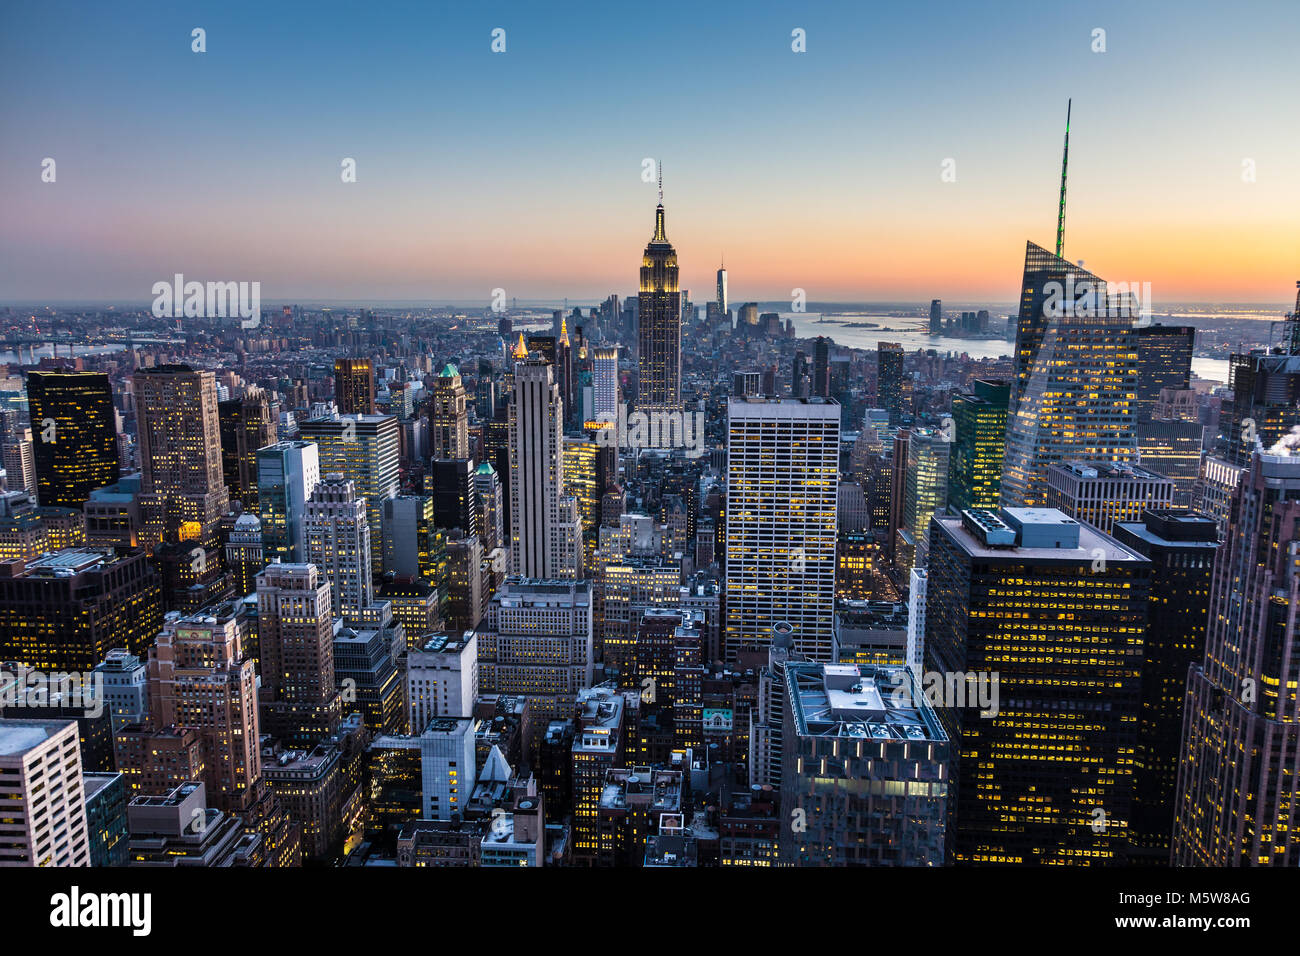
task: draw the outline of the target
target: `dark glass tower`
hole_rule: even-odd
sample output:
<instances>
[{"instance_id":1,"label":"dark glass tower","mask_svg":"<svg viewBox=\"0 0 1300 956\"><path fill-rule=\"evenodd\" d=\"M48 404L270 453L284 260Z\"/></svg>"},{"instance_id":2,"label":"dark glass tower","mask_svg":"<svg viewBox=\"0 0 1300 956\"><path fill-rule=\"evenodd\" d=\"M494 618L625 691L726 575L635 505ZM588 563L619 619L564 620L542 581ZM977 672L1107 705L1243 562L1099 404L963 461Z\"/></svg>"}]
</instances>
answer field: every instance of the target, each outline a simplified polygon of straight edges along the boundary
<instances>
[{"instance_id":1,"label":"dark glass tower","mask_svg":"<svg viewBox=\"0 0 1300 956\"><path fill-rule=\"evenodd\" d=\"M952 404L953 445L949 461L948 506L956 512L972 508L996 508L999 501L1001 474L1005 452L1005 439L1010 387L1008 382L976 380L973 384L973 393L954 396Z\"/></svg>"},{"instance_id":2,"label":"dark glass tower","mask_svg":"<svg viewBox=\"0 0 1300 956\"><path fill-rule=\"evenodd\" d=\"M879 342L877 360L877 399L879 406L888 412L890 425L898 425L904 412L904 390L903 386L904 364L904 354L902 346L897 343Z\"/></svg>"},{"instance_id":3,"label":"dark glass tower","mask_svg":"<svg viewBox=\"0 0 1300 956\"><path fill-rule=\"evenodd\" d=\"M1156 324L1134 328L1138 357L1137 419L1141 423L1151 419L1162 388L1185 390L1189 388L1192 355L1195 339L1195 328L1191 326L1171 326Z\"/></svg>"},{"instance_id":4,"label":"dark glass tower","mask_svg":"<svg viewBox=\"0 0 1300 956\"><path fill-rule=\"evenodd\" d=\"M1122 865L1129 845L1150 570L1149 560L1088 525L1077 523L1054 509L1004 509L1001 517L989 511L965 511L960 518L931 518L924 652L927 671L957 678L952 696L936 709L953 745L947 843L950 861L961 864ZM977 698L980 684L961 677L996 674L996 708Z\"/></svg>"},{"instance_id":5,"label":"dark glass tower","mask_svg":"<svg viewBox=\"0 0 1300 956\"><path fill-rule=\"evenodd\" d=\"M1211 577L1218 542L1215 519L1192 511L1144 511L1141 522L1116 522L1112 532L1117 541L1152 560L1149 624L1144 645L1140 733L1138 743L1130 863L1149 865L1168 865L1183 716L1184 693L1189 667L1203 658Z\"/></svg>"},{"instance_id":6,"label":"dark glass tower","mask_svg":"<svg viewBox=\"0 0 1300 956\"><path fill-rule=\"evenodd\" d=\"M336 405L340 414L375 414L375 387L373 367L369 359L349 358L340 358L335 360L335 387Z\"/></svg>"},{"instance_id":7,"label":"dark glass tower","mask_svg":"<svg viewBox=\"0 0 1300 956\"><path fill-rule=\"evenodd\" d=\"M1137 358L1131 306L1109 297L1106 281L1028 241L1025 262L1015 350L1015 371L1007 430L1007 448L1001 492L1004 507L1041 507L1046 501L1048 468L1053 462L1069 460L1135 462L1137 457L1136 420Z\"/></svg>"},{"instance_id":8,"label":"dark glass tower","mask_svg":"<svg viewBox=\"0 0 1300 956\"><path fill-rule=\"evenodd\" d=\"M681 378L681 300L677 254L666 237L664 208L661 201L656 210L655 232L644 252L640 273L638 315L639 337L639 382L636 406L641 411L680 411L682 407L680 386Z\"/></svg>"},{"instance_id":9,"label":"dark glass tower","mask_svg":"<svg viewBox=\"0 0 1300 956\"><path fill-rule=\"evenodd\" d=\"M40 505L81 509L92 491L116 483L121 474L111 386L107 374L87 372L32 372L28 375L27 386L38 497Z\"/></svg>"}]
</instances>

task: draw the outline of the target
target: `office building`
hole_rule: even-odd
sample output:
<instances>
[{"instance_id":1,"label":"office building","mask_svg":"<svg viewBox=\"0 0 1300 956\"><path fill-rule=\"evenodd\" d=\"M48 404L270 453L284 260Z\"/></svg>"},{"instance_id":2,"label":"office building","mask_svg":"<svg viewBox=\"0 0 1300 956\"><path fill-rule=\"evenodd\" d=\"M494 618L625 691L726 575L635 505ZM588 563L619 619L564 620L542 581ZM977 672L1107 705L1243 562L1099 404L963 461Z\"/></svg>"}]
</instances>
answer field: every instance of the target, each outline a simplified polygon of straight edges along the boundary
<instances>
[{"instance_id":1,"label":"office building","mask_svg":"<svg viewBox=\"0 0 1300 956\"><path fill-rule=\"evenodd\" d=\"M760 649L768 644L773 624L786 621L795 627L794 647L811 660L831 660L835 583L840 407L834 400L730 399L728 405L728 432L726 526L726 618L723 636L725 659L733 663L742 649Z\"/></svg>"},{"instance_id":2,"label":"office building","mask_svg":"<svg viewBox=\"0 0 1300 956\"><path fill-rule=\"evenodd\" d=\"M1006 448L1006 428L1010 390L1009 382L977 380L972 383L972 393L955 395L952 402L952 447L950 451L947 505L954 512L970 509L995 509L1000 499L1001 475Z\"/></svg>"},{"instance_id":3,"label":"office building","mask_svg":"<svg viewBox=\"0 0 1300 956\"><path fill-rule=\"evenodd\" d=\"M1173 503L1174 485L1172 480L1136 465L1071 460L1052 464L1048 469L1047 506L1061 511L1070 517L1109 533L1116 522L1138 520L1145 510L1171 508Z\"/></svg>"},{"instance_id":4,"label":"office building","mask_svg":"<svg viewBox=\"0 0 1300 956\"><path fill-rule=\"evenodd\" d=\"M637 410L645 412L678 412L682 410L681 387L681 334L682 314L677 253L666 237L663 201L656 208L655 233L646 248L641 261L637 321L639 350L638 369Z\"/></svg>"},{"instance_id":5,"label":"office building","mask_svg":"<svg viewBox=\"0 0 1300 956\"><path fill-rule=\"evenodd\" d=\"M306 506L321 478L319 449L315 441L289 440L270 444L256 451L259 508L263 557L268 563L277 560L287 563L297 563L306 559Z\"/></svg>"},{"instance_id":6,"label":"office building","mask_svg":"<svg viewBox=\"0 0 1300 956\"><path fill-rule=\"evenodd\" d=\"M435 459L467 459L471 457L469 448L467 396L458 367L448 363L435 378L429 414L430 424L431 457Z\"/></svg>"},{"instance_id":7,"label":"office building","mask_svg":"<svg viewBox=\"0 0 1300 956\"><path fill-rule=\"evenodd\" d=\"M1189 669L1203 660L1213 567L1219 544L1216 523L1208 516L1186 511L1152 510L1143 513L1139 522L1116 522L1112 533L1118 542L1150 559L1152 568L1149 621L1144 643L1140 726L1137 752L1130 861L1135 864L1168 866L1184 717L1184 703Z\"/></svg>"},{"instance_id":8,"label":"office building","mask_svg":"<svg viewBox=\"0 0 1300 956\"><path fill-rule=\"evenodd\" d=\"M421 645L411 648L407 657L406 682L410 733L419 734L433 717L469 717L473 715L473 704L479 693L478 642L473 632L429 634Z\"/></svg>"},{"instance_id":9,"label":"office building","mask_svg":"<svg viewBox=\"0 0 1300 956\"><path fill-rule=\"evenodd\" d=\"M1295 687L1300 678L1300 665L1293 608L1300 580L1295 554L1295 530L1300 519L1300 458L1281 449L1279 454L1255 453L1236 493L1225 538L1212 571L1203 662L1192 666L1187 678L1171 859L1173 866L1294 866L1300 857L1300 844L1294 824L1296 802L1294 782L1300 774L1300 754L1295 745L1299 720Z\"/></svg>"},{"instance_id":10,"label":"office building","mask_svg":"<svg viewBox=\"0 0 1300 956\"><path fill-rule=\"evenodd\" d=\"M307 505L305 518L306 560L316 567L328 582L333 617L342 617L350 623L360 621L375 602L371 564L371 531L368 523L366 501L358 495L355 482L338 474L329 474L319 482Z\"/></svg>"},{"instance_id":11,"label":"office building","mask_svg":"<svg viewBox=\"0 0 1300 956\"><path fill-rule=\"evenodd\" d=\"M40 505L81 509L92 491L115 483L120 475L116 414L109 377L104 373L30 371L27 378L28 405L31 423L36 492Z\"/></svg>"},{"instance_id":12,"label":"office building","mask_svg":"<svg viewBox=\"0 0 1300 956\"><path fill-rule=\"evenodd\" d=\"M1123 863L1130 841L1142 687L1143 637L1148 626L1150 561L1112 538L1053 509L1004 509L1001 515L981 510L932 519L925 617L925 670L943 677L937 710L952 747L947 841L949 861L962 864L1103 865Z\"/></svg>"},{"instance_id":13,"label":"office building","mask_svg":"<svg viewBox=\"0 0 1300 956\"><path fill-rule=\"evenodd\" d=\"M256 584L263 729L289 747L310 747L337 729L342 718L342 702L336 687L333 652L334 630L330 582L318 565L273 563L257 575Z\"/></svg>"},{"instance_id":14,"label":"office building","mask_svg":"<svg viewBox=\"0 0 1300 956\"><path fill-rule=\"evenodd\" d=\"M779 859L786 866L938 866L944 863L950 741L907 668L789 661L784 668L783 769L780 785L783 816Z\"/></svg>"},{"instance_id":15,"label":"office building","mask_svg":"<svg viewBox=\"0 0 1300 956\"><path fill-rule=\"evenodd\" d=\"M558 386L553 382L551 365L532 357L517 363L509 409L511 573L532 578L579 578L582 555L580 517L576 500L564 493L563 435L562 430L563 411Z\"/></svg>"},{"instance_id":16,"label":"office building","mask_svg":"<svg viewBox=\"0 0 1300 956\"><path fill-rule=\"evenodd\" d=\"M76 724L71 721L0 719L0 796L4 798L3 840L0 844L0 867L81 867L91 865L91 849L87 826L85 796Z\"/></svg>"},{"instance_id":17,"label":"office building","mask_svg":"<svg viewBox=\"0 0 1300 956\"><path fill-rule=\"evenodd\" d=\"M902 346L897 343L878 342L877 351L877 406L888 411L888 423L892 426L898 425L906 411L910 411L905 403L904 366L904 354Z\"/></svg>"},{"instance_id":18,"label":"office building","mask_svg":"<svg viewBox=\"0 0 1300 956\"><path fill-rule=\"evenodd\" d=\"M1196 331L1193 326L1170 326L1161 324L1135 325L1134 331L1138 360L1137 404L1136 411L1138 423L1154 418L1154 410L1163 389L1187 390L1190 386L1191 367Z\"/></svg>"},{"instance_id":19,"label":"office building","mask_svg":"<svg viewBox=\"0 0 1300 956\"><path fill-rule=\"evenodd\" d=\"M335 404L340 415L356 415L371 416L376 413L375 402L375 386L374 371L370 360L358 358L340 358L335 361L334 371L335 389Z\"/></svg>"},{"instance_id":20,"label":"office building","mask_svg":"<svg viewBox=\"0 0 1300 956\"><path fill-rule=\"evenodd\" d=\"M240 502L245 512L259 514L259 478L258 474L259 450L277 441L277 424L273 415L270 401L265 391L253 385L246 389L242 398L229 399L218 403L224 479L232 499Z\"/></svg>"},{"instance_id":21,"label":"office building","mask_svg":"<svg viewBox=\"0 0 1300 956\"><path fill-rule=\"evenodd\" d=\"M1127 299L1111 298L1104 280L1030 242L1027 246L1015 350L1015 371L1007 430L1007 451L1001 491L1003 507L1042 507L1047 500L1048 469L1053 463L1074 460L1131 464L1137 459L1136 422L1138 359L1131 305Z\"/></svg>"}]
</instances>

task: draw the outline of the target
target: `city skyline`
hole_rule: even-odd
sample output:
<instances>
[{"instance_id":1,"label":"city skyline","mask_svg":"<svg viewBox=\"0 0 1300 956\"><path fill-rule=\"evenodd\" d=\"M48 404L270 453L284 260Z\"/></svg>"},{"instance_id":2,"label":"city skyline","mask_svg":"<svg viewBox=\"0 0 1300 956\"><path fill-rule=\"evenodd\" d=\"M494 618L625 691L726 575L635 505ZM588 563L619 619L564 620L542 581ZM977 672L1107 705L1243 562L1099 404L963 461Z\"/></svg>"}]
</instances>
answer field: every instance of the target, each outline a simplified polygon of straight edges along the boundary
<instances>
[{"instance_id":1,"label":"city skyline","mask_svg":"<svg viewBox=\"0 0 1300 956\"><path fill-rule=\"evenodd\" d=\"M1278 304L1300 249L1286 213L1298 207L1297 132L1287 122L1285 37L1298 13L1264 1L1216 18L1208 3L1177 19L1109 4L1065 14L1014 3L1021 16L992 18L946 4L876 20L859 11L791 13L765 7L742 17L665 5L663 18L695 25L653 54L682 90L708 89L709 97L683 97L664 129L639 124L640 63L651 41L626 14L597 8L559 23L521 5L483 13L400 5L381 18L252 16L249 6L195 15L144 4L128 18L56 4L4 13L0 68L15 96L1 121L0 194L9 213L0 229L0 301L148 301L151 285L178 272L204 280L261 282L266 301L489 301L498 287L510 298L589 301L632 287L628 259L642 248L656 186L643 161L665 168L664 194L681 260L681 288L707 300L725 256L735 300L783 301L802 288L810 302L1013 300L1021 243L1051 244L1066 100L1073 98L1071 175L1065 256L1099 274L1151 284L1155 300ZM84 69L31 82L42 50L56 40ZM1038 69L1045 81L1007 96L1018 71ZM192 52L190 30L205 29L205 53ZM343 160L355 160L356 182L342 182ZM42 182L44 159L55 159L56 181ZM503 53L492 53L495 28L505 29ZM722 148L699 149L700 138L717 137Z\"/></svg>"}]
</instances>

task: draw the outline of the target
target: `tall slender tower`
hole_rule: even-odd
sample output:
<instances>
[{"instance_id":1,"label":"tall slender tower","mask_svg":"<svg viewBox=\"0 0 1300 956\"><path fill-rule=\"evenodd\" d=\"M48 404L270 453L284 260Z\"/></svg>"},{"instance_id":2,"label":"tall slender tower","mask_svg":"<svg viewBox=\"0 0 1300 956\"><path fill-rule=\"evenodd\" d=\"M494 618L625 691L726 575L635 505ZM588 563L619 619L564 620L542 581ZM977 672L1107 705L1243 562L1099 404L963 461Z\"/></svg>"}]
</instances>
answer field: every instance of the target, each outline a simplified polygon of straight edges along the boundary
<instances>
[{"instance_id":1,"label":"tall slender tower","mask_svg":"<svg viewBox=\"0 0 1300 956\"><path fill-rule=\"evenodd\" d=\"M666 236L664 207L662 203L662 174L660 170L660 202L656 210L655 233L644 251L640 273L638 315L639 337L639 378L637 409L643 411L681 411L681 301L677 255Z\"/></svg>"},{"instance_id":2,"label":"tall slender tower","mask_svg":"<svg viewBox=\"0 0 1300 956\"><path fill-rule=\"evenodd\" d=\"M563 441L563 406L551 364L535 355L515 364L513 391L509 406L510 514L511 571L529 578L577 578L581 572L581 532L576 499L564 494Z\"/></svg>"},{"instance_id":3,"label":"tall slender tower","mask_svg":"<svg viewBox=\"0 0 1300 956\"><path fill-rule=\"evenodd\" d=\"M1300 534L1300 458L1293 449L1277 447L1266 453L1257 449L1237 488L1226 540L1218 549L1211 585L1204 662L1191 668L1187 678L1171 860L1174 866L1295 866L1300 858L1300 832L1295 825L1300 759L1300 714L1296 689L1300 676L1300 628L1293 611L1300 600L1300 567L1297 563Z\"/></svg>"},{"instance_id":4,"label":"tall slender tower","mask_svg":"<svg viewBox=\"0 0 1300 956\"><path fill-rule=\"evenodd\" d=\"M430 414L432 459L469 459L467 396L458 367L453 364L447 364L435 380Z\"/></svg>"},{"instance_id":5,"label":"tall slender tower","mask_svg":"<svg viewBox=\"0 0 1300 956\"><path fill-rule=\"evenodd\" d=\"M339 474L330 474L319 483L306 506L306 526L307 559L329 581L333 613L351 622L359 621L373 604L372 555L372 540L368 523L366 500L358 494L355 483Z\"/></svg>"},{"instance_id":6,"label":"tall slender tower","mask_svg":"<svg viewBox=\"0 0 1300 956\"><path fill-rule=\"evenodd\" d=\"M719 313L726 316L728 310L728 277L724 258L717 272L717 302Z\"/></svg>"},{"instance_id":7,"label":"tall slender tower","mask_svg":"<svg viewBox=\"0 0 1300 956\"><path fill-rule=\"evenodd\" d=\"M141 493L142 543L150 550L162 541L197 540L207 545L215 542L215 525L230 506L223 473L217 396L214 372L178 365L166 365L136 371L134 381L138 415L138 435L142 469Z\"/></svg>"}]
</instances>

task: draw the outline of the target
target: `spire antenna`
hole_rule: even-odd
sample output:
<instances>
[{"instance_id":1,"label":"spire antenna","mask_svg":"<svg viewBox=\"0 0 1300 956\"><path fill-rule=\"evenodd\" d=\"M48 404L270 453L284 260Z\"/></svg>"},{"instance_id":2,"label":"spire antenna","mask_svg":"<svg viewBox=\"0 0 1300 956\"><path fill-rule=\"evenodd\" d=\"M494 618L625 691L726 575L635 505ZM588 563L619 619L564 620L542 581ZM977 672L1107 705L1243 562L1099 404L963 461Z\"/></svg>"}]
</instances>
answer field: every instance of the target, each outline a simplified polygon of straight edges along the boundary
<instances>
[{"instance_id":1,"label":"spire antenna","mask_svg":"<svg viewBox=\"0 0 1300 956\"><path fill-rule=\"evenodd\" d=\"M663 201L663 187L662 164L662 160L658 165L658 178L659 200L661 205Z\"/></svg>"},{"instance_id":2,"label":"spire antenna","mask_svg":"<svg viewBox=\"0 0 1300 956\"><path fill-rule=\"evenodd\" d=\"M1056 255L1059 259L1063 255L1066 203L1069 137L1069 128L1072 103L1072 97L1067 102L1067 121L1065 131L1058 216L1058 220L1056 244Z\"/></svg>"}]
</instances>

